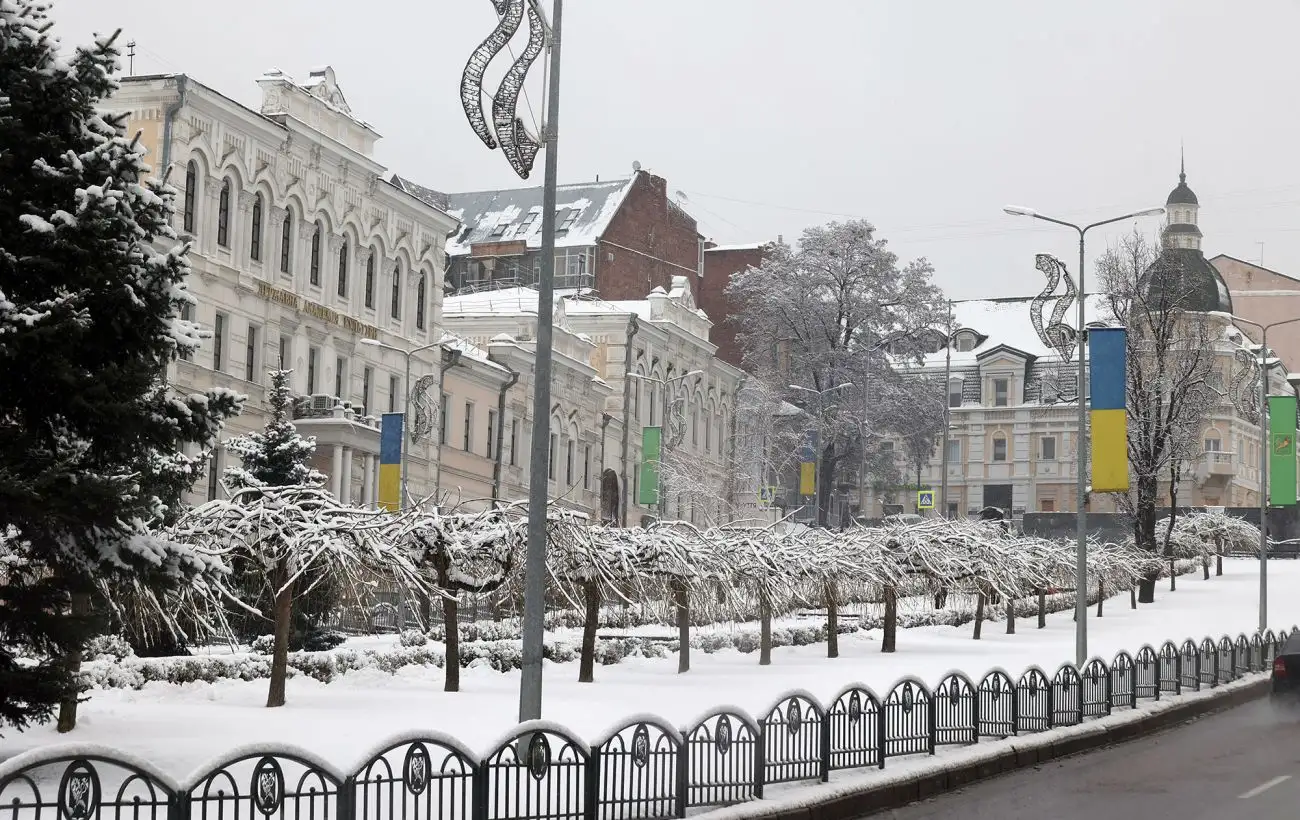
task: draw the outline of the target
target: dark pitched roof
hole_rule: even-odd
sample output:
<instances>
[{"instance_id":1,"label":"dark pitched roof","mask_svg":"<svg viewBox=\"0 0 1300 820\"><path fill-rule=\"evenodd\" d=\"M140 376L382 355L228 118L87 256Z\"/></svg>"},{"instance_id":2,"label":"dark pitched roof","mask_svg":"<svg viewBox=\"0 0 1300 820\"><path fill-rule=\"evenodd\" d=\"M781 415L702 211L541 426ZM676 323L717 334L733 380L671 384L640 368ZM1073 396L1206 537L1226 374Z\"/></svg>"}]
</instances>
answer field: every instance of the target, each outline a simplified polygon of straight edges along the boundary
<instances>
[{"instance_id":1,"label":"dark pitched roof","mask_svg":"<svg viewBox=\"0 0 1300 820\"><path fill-rule=\"evenodd\" d=\"M394 186L424 202L445 212L449 210L449 199L447 194L418 184L394 174L391 181Z\"/></svg>"},{"instance_id":2,"label":"dark pitched roof","mask_svg":"<svg viewBox=\"0 0 1300 820\"><path fill-rule=\"evenodd\" d=\"M1199 249L1185 248L1165 248L1156 262L1147 271L1148 298L1152 298L1151 294L1168 293L1168 298L1184 310L1196 312L1232 312L1232 300L1227 286L1216 268L1207 260Z\"/></svg>"}]
</instances>

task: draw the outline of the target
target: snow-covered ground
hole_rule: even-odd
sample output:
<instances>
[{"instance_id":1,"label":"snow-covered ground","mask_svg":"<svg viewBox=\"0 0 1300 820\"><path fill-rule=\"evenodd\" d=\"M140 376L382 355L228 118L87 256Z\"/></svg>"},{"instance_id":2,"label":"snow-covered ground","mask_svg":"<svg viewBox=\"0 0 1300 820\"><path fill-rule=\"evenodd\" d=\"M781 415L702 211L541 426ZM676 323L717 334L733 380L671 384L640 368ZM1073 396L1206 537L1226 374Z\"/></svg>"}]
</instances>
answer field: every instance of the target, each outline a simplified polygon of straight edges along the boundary
<instances>
[{"instance_id":1,"label":"snow-covered ground","mask_svg":"<svg viewBox=\"0 0 1300 820\"><path fill-rule=\"evenodd\" d=\"M255 742L289 743L311 750L337 766L349 767L386 736L421 729L447 732L482 752L515 723L519 676L479 668L462 670L461 693L442 693L442 669L409 667L392 676L373 670L351 673L327 685L301 676L288 681L288 706L265 710L266 682L223 681L215 684L149 684L142 690L96 691L82 707L78 730L62 738L49 726L0 737L0 759L34 747L67 741L103 743L139 755L179 778L234 748ZM948 670L961 669L976 678L995 665L1016 674L1034 663L1052 673L1060 663L1073 659L1074 633L1070 612L1049 615L1047 629L1037 630L1033 619L1021 619L1016 636L1006 636L1001 623L986 622L983 641L971 641L971 627L923 627L900 632L896 654L879 653L879 632L861 632L841 637L841 658L826 659L824 644L775 649L771 667L757 666L757 654L693 652L691 673L678 676L675 659L630 658L617 665L597 667L595 684L576 684L577 663L547 664L543 715L591 739L633 713L653 712L681 726L711 707L732 703L757 716L784 691L801 687L827 702L844 684L861 681L882 695L897 678L911 674L933 684ZM1089 620L1089 650L1107 661L1120 649L1136 650L1141 644L1251 632L1257 620L1258 573L1252 560L1228 560L1223 577L1182 576L1173 594L1163 582L1155 604L1130 610L1127 592L1106 601L1104 618ZM1300 561L1277 561L1270 563L1270 624L1276 629L1300 623Z\"/></svg>"}]
</instances>

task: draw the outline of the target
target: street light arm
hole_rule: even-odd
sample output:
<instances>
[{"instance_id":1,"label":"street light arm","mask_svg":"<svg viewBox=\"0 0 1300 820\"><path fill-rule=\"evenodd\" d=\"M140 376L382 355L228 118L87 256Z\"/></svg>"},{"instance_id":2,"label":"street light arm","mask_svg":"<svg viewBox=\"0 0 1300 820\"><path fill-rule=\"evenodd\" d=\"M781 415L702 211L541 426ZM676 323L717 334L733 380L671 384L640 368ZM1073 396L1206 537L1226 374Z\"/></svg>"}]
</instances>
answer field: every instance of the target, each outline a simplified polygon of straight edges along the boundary
<instances>
[{"instance_id":1,"label":"street light arm","mask_svg":"<svg viewBox=\"0 0 1300 820\"><path fill-rule=\"evenodd\" d=\"M1152 215L1163 214L1165 208L1159 207L1144 209L1120 216L1092 223L1080 229L1076 226L1070 226L1075 228L1082 234L1093 228L1133 218Z\"/></svg>"}]
</instances>

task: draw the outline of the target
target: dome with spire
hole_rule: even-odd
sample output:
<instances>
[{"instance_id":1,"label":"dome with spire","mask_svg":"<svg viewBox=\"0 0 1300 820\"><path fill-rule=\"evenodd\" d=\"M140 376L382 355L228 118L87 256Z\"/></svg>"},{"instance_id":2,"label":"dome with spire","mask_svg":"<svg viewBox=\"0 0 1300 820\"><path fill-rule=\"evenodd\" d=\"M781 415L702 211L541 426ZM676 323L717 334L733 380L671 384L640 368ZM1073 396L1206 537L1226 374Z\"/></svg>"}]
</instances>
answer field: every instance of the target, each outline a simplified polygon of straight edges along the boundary
<instances>
[{"instance_id":1,"label":"dome with spire","mask_svg":"<svg viewBox=\"0 0 1300 820\"><path fill-rule=\"evenodd\" d=\"M1195 194L1186 183L1186 176L1185 172L1180 172L1179 179L1179 184L1172 190L1167 199L1166 206L1179 205L1189 205L1198 206L1199 202Z\"/></svg>"},{"instance_id":2,"label":"dome with spire","mask_svg":"<svg viewBox=\"0 0 1300 820\"><path fill-rule=\"evenodd\" d=\"M1181 309L1194 312L1232 312L1231 296L1220 273L1204 256L1201 247L1203 235L1198 225L1200 203L1186 183L1185 163L1180 156L1179 183L1167 200L1167 222L1162 233L1162 248L1159 258L1147 271L1148 298L1167 299L1177 302Z\"/></svg>"}]
</instances>

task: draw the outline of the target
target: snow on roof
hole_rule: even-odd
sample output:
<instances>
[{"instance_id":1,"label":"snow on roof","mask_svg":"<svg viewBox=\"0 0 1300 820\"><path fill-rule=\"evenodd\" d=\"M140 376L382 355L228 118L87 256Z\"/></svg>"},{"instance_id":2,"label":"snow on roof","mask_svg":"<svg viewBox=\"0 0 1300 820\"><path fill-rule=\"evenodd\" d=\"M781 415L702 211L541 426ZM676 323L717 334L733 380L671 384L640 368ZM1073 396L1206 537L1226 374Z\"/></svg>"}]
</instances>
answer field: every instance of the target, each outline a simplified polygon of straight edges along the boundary
<instances>
[{"instance_id":1,"label":"snow on roof","mask_svg":"<svg viewBox=\"0 0 1300 820\"><path fill-rule=\"evenodd\" d=\"M486 351L464 338L445 331L439 342L442 347L460 351L463 357L471 359L493 369L508 373L508 369L491 360Z\"/></svg>"},{"instance_id":2,"label":"snow on roof","mask_svg":"<svg viewBox=\"0 0 1300 820\"><path fill-rule=\"evenodd\" d=\"M952 303L955 336L962 330L972 330L985 339L972 350L959 352L954 348L952 355L952 364L975 364L977 357L1000 346L1008 347L1039 358L1059 358L1057 353L1039 338L1031 319L1032 296L999 299L958 301ZM1086 322L1108 321L1112 317L1104 295L1094 294L1088 296ZM946 354L942 349L926 356L925 364L943 366ZM1073 328L1077 317L1077 303L1072 303L1064 322ZM1045 308L1044 322L1050 322L1050 312L1056 301L1050 299Z\"/></svg>"},{"instance_id":3,"label":"snow on roof","mask_svg":"<svg viewBox=\"0 0 1300 820\"><path fill-rule=\"evenodd\" d=\"M500 242L525 240L528 248L539 248L543 188L536 187L517 189L448 194L448 214L464 223L461 232L447 242L446 251L451 257L468 254L472 245L484 242ZM556 227L556 247L594 246L622 205L636 178L627 178L610 181L562 185L557 189Z\"/></svg>"},{"instance_id":4,"label":"snow on roof","mask_svg":"<svg viewBox=\"0 0 1300 820\"><path fill-rule=\"evenodd\" d=\"M528 314L537 314L538 294L535 289L523 287L515 287L469 293L444 297L443 304L443 314L448 315L481 314L501 314L505 315Z\"/></svg>"},{"instance_id":5,"label":"snow on roof","mask_svg":"<svg viewBox=\"0 0 1300 820\"><path fill-rule=\"evenodd\" d=\"M705 253L712 252L743 251L751 251L762 250L770 244L766 242L756 242L756 243L722 245L716 245L705 249Z\"/></svg>"},{"instance_id":6,"label":"snow on roof","mask_svg":"<svg viewBox=\"0 0 1300 820\"><path fill-rule=\"evenodd\" d=\"M390 184L402 191L415 197L420 200L445 212L449 209L448 195L435 189L419 185L394 173L390 180Z\"/></svg>"}]
</instances>

